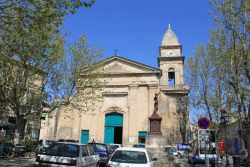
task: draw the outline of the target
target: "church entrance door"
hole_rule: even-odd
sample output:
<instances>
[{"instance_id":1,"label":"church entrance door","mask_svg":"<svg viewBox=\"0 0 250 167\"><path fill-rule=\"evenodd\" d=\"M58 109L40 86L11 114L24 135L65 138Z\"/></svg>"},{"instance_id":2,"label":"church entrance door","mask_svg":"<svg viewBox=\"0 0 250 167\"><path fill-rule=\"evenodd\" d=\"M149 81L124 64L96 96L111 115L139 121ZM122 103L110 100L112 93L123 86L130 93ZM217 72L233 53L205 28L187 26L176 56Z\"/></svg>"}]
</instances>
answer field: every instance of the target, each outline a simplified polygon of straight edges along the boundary
<instances>
[{"instance_id":1,"label":"church entrance door","mask_svg":"<svg viewBox=\"0 0 250 167\"><path fill-rule=\"evenodd\" d=\"M122 144L122 140L123 122L123 115L118 113L109 113L111 114L106 114L105 119L105 128L104 139L104 143L113 143Z\"/></svg>"}]
</instances>

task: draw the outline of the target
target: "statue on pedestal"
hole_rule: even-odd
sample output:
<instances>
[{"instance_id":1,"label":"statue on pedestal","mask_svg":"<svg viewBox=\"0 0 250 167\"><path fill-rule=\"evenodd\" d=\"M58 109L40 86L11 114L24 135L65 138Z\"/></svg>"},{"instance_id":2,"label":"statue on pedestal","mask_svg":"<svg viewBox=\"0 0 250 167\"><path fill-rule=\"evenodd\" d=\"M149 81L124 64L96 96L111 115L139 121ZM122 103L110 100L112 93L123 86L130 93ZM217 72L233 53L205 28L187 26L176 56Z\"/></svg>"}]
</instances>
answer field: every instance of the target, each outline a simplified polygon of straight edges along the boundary
<instances>
[{"instance_id":1,"label":"statue on pedestal","mask_svg":"<svg viewBox=\"0 0 250 167\"><path fill-rule=\"evenodd\" d=\"M157 114L158 108L158 104L159 102L158 97L160 93L156 93L154 99L155 102L154 105L153 115L152 113L151 117L149 117L150 123L150 132L147 134L152 135L162 135L161 128L161 122L162 118Z\"/></svg>"},{"instance_id":2,"label":"statue on pedestal","mask_svg":"<svg viewBox=\"0 0 250 167\"><path fill-rule=\"evenodd\" d=\"M158 110L158 102L159 104L158 96L160 93L157 94L156 92L154 99L155 103L154 104L154 109L153 114L156 114Z\"/></svg>"}]
</instances>

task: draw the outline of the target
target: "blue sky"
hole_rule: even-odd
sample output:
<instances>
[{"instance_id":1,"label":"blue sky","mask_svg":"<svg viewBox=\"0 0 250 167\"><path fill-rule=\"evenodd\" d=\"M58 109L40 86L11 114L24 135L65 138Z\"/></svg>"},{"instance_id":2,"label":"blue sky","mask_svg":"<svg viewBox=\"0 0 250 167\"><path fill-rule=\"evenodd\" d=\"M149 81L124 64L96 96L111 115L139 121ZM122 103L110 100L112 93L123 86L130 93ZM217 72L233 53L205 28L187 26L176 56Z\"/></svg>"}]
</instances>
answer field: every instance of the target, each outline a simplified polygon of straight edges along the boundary
<instances>
[{"instance_id":1,"label":"blue sky","mask_svg":"<svg viewBox=\"0 0 250 167\"><path fill-rule=\"evenodd\" d=\"M212 24L212 18L207 10L213 11L211 6L207 0L188 0L166 0L162 1L156 0L115 0L96 0L95 4L90 8L80 7L82 8L77 9L76 14L69 16L64 22L64 26L72 35L66 39L69 42L73 42L74 37L80 37L84 33L89 40L89 44L97 45L98 44L105 48L104 58L113 56L116 48L118 55L159 69L156 58L160 56L158 48L161 45L163 36L168 29L168 24L170 24L172 29L177 37L180 45L183 45L182 52L182 56L188 57L192 56L194 49L197 44L205 44L208 39L209 32L209 28L214 27Z\"/></svg>"}]
</instances>

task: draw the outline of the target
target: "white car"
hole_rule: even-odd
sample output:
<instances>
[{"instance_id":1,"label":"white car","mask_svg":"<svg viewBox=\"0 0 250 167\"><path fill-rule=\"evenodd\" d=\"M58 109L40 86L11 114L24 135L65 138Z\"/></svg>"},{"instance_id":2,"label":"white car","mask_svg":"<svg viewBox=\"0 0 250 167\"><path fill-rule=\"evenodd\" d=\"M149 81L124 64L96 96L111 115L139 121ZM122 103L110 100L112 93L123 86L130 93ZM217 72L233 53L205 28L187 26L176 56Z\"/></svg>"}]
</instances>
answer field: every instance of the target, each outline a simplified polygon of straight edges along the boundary
<instances>
[{"instance_id":1,"label":"white car","mask_svg":"<svg viewBox=\"0 0 250 167\"><path fill-rule=\"evenodd\" d=\"M157 161L157 158L152 159L150 154L148 150L144 148L138 148L120 147L119 149L118 147L112 155L108 162L107 167L147 167L157 167L154 165L154 161Z\"/></svg>"},{"instance_id":2,"label":"white car","mask_svg":"<svg viewBox=\"0 0 250 167\"><path fill-rule=\"evenodd\" d=\"M248 154L248 150L246 149L243 149L239 150L238 154L240 157L240 163L246 165L247 161Z\"/></svg>"},{"instance_id":3,"label":"white car","mask_svg":"<svg viewBox=\"0 0 250 167\"><path fill-rule=\"evenodd\" d=\"M173 154L173 156L175 156L179 158L183 157L183 155L184 155L182 151L178 151L174 146L165 146L165 152L170 153L168 154Z\"/></svg>"},{"instance_id":4,"label":"white car","mask_svg":"<svg viewBox=\"0 0 250 167\"><path fill-rule=\"evenodd\" d=\"M35 167L54 167L54 166L58 167L63 166L61 167L68 166L73 166L80 167L84 166L93 167L98 167L100 163L100 158L98 154L94 152L90 146L88 145L78 143L60 142L55 142L47 149L42 153L37 155L36 160Z\"/></svg>"},{"instance_id":5,"label":"white car","mask_svg":"<svg viewBox=\"0 0 250 167\"><path fill-rule=\"evenodd\" d=\"M113 150L113 151L117 149L117 148L124 147L120 144L111 144L111 150Z\"/></svg>"},{"instance_id":6,"label":"white car","mask_svg":"<svg viewBox=\"0 0 250 167\"><path fill-rule=\"evenodd\" d=\"M38 145L39 146L36 150L36 154L40 153L46 150L49 146L55 142L56 142L56 141L44 139L40 139Z\"/></svg>"}]
</instances>

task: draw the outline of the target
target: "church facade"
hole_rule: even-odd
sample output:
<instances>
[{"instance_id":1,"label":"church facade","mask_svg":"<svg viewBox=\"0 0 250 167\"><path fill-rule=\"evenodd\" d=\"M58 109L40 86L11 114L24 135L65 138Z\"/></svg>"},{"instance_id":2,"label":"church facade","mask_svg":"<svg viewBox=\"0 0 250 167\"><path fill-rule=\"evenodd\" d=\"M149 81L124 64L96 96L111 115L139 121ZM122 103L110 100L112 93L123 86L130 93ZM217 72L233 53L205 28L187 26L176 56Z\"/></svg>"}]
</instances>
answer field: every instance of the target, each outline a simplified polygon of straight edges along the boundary
<instances>
[{"instance_id":1,"label":"church facade","mask_svg":"<svg viewBox=\"0 0 250 167\"><path fill-rule=\"evenodd\" d=\"M93 140L100 143L117 143L126 146L131 146L136 143L145 143L145 136L147 136L150 128L148 118L152 115L154 108L154 98L156 93L159 94L158 98L159 102L157 114L162 117L161 128L162 135L165 136L166 140L169 145L174 145L178 143L186 143L190 124L189 119L189 102L188 100L189 86L184 84L183 68L184 62L184 56L181 56L182 49L182 45L179 45L178 40L176 36L169 26L169 28L163 37L162 44L159 48L160 57L157 58L159 69L115 55L106 60L104 67L109 73L108 83L102 91L96 92L103 95L102 101L97 103L92 106L93 111L79 114L76 109L68 108L63 108L54 112L52 119L47 119L41 122L40 139L50 139L54 140L63 139L71 139L78 140L82 143L87 143ZM69 111L67 113L63 112L65 110Z\"/></svg>"}]
</instances>

